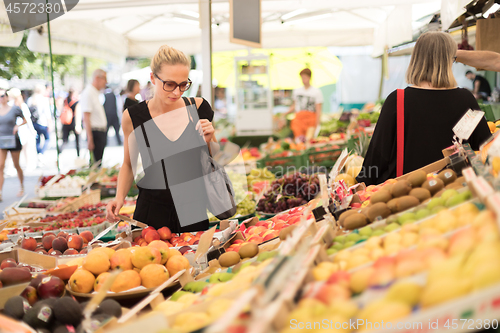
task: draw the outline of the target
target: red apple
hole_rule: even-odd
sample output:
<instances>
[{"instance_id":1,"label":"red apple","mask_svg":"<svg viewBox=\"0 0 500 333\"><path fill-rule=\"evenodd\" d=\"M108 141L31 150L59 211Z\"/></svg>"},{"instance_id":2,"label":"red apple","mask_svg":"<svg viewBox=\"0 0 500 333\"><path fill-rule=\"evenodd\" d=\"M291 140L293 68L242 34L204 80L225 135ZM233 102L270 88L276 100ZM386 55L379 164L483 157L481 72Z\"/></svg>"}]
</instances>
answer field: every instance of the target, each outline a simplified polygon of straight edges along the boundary
<instances>
[{"instance_id":1,"label":"red apple","mask_svg":"<svg viewBox=\"0 0 500 333\"><path fill-rule=\"evenodd\" d=\"M42 239L42 244L45 250L47 251L51 249L52 248L52 244L53 240L57 237L52 233L48 234L46 234Z\"/></svg>"},{"instance_id":2,"label":"red apple","mask_svg":"<svg viewBox=\"0 0 500 333\"><path fill-rule=\"evenodd\" d=\"M21 294L22 297L26 299L31 306L33 306L38 300L37 289L32 286L27 286Z\"/></svg>"},{"instance_id":3,"label":"red apple","mask_svg":"<svg viewBox=\"0 0 500 333\"><path fill-rule=\"evenodd\" d=\"M350 298L351 294L348 288L341 286L337 284L324 284L318 291L315 297L317 299L328 305L332 303L336 300L342 300L346 301Z\"/></svg>"},{"instance_id":4,"label":"red apple","mask_svg":"<svg viewBox=\"0 0 500 333\"><path fill-rule=\"evenodd\" d=\"M38 294L42 299L53 298L58 298L62 296L64 292L65 285L63 281L59 278L55 276L48 276L43 279L38 286L37 290Z\"/></svg>"},{"instance_id":5,"label":"red apple","mask_svg":"<svg viewBox=\"0 0 500 333\"><path fill-rule=\"evenodd\" d=\"M159 235L161 240L167 240L171 239L172 235L171 230L167 227L163 227L159 229L157 231Z\"/></svg>"},{"instance_id":6,"label":"red apple","mask_svg":"<svg viewBox=\"0 0 500 333\"><path fill-rule=\"evenodd\" d=\"M41 273L36 273L38 274L33 275L29 285L30 286L34 287L36 289L42 280L47 276Z\"/></svg>"},{"instance_id":7,"label":"red apple","mask_svg":"<svg viewBox=\"0 0 500 333\"><path fill-rule=\"evenodd\" d=\"M29 251L33 251L36 249L37 245L37 243L35 239L31 237L27 237L22 240L21 245L22 248Z\"/></svg>"},{"instance_id":8,"label":"red apple","mask_svg":"<svg viewBox=\"0 0 500 333\"><path fill-rule=\"evenodd\" d=\"M52 241L52 248L62 253L68 248L68 245L66 239L62 237L58 237Z\"/></svg>"},{"instance_id":9,"label":"red apple","mask_svg":"<svg viewBox=\"0 0 500 333\"><path fill-rule=\"evenodd\" d=\"M160 236L157 231L153 230L148 230L150 231L147 231L144 237L145 240L148 244L155 240L160 240Z\"/></svg>"},{"instance_id":10,"label":"red apple","mask_svg":"<svg viewBox=\"0 0 500 333\"><path fill-rule=\"evenodd\" d=\"M42 249L37 249L35 252L35 253L47 255L48 253L46 250Z\"/></svg>"},{"instance_id":11,"label":"red apple","mask_svg":"<svg viewBox=\"0 0 500 333\"><path fill-rule=\"evenodd\" d=\"M55 233L51 232L48 232L44 234L42 238L43 241L43 237L44 238L51 235L55 237L56 237Z\"/></svg>"},{"instance_id":12,"label":"red apple","mask_svg":"<svg viewBox=\"0 0 500 333\"><path fill-rule=\"evenodd\" d=\"M141 237L144 238L145 238L145 235L148 231L153 230L151 231L156 231L154 227L150 226L147 226L149 227L143 229L141 233Z\"/></svg>"},{"instance_id":13,"label":"red apple","mask_svg":"<svg viewBox=\"0 0 500 333\"><path fill-rule=\"evenodd\" d=\"M182 254L183 254L188 251L191 250L191 247L187 246L182 246L184 247L179 248L179 252Z\"/></svg>"},{"instance_id":14,"label":"red apple","mask_svg":"<svg viewBox=\"0 0 500 333\"><path fill-rule=\"evenodd\" d=\"M333 273L329 278L326 283L329 284L338 284L346 288L349 288L350 284L350 275L348 272L344 271L340 271Z\"/></svg>"}]
</instances>

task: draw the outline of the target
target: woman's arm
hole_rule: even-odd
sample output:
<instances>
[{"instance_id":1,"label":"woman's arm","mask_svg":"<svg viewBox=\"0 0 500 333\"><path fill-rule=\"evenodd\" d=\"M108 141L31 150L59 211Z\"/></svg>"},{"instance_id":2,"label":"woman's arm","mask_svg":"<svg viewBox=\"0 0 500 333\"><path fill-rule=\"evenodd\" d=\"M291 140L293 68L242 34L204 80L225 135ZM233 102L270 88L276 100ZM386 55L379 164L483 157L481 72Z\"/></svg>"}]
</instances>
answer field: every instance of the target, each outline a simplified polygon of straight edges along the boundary
<instances>
[{"instance_id":1,"label":"woman's arm","mask_svg":"<svg viewBox=\"0 0 500 333\"><path fill-rule=\"evenodd\" d=\"M487 51L474 51L458 50L456 54L458 62L477 68L492 71L500 72L500 54L495 52Z\"/></svg>"},{"instance_id":2,"label":"woman's arm","mask_svg":"<svg viewBox=\"0 0 500 333\"><path fill-rule=\"evenodd\" d=\"M122 127L124 134L124 160L119 172L117 184L117 192L114 200L109 203L107 207L107 220L114 221L118 220L116 216L123 205L125 199L133 183L133 172L131 158L131 154L129 148L129 138L133 130L133 125L127 109L123 114L122 123Z\"/></svg>"}]
</instances>

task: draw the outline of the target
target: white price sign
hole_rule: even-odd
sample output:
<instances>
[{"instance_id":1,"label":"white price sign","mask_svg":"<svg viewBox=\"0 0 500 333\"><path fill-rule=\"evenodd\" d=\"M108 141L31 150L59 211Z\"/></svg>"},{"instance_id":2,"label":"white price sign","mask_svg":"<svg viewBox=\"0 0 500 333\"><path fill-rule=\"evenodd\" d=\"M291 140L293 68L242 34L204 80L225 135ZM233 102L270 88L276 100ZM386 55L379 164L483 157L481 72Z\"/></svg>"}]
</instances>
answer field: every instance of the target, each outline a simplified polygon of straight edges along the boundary
<instances>
[{"instance_id":1,"label":"white price sign","mask_svg":"<svg viewBox=\"0 0 500 333\"><path fill-rule=\"evenodd\" d=\"M458 138L462 140L468 140L470 136L477 126L482 118L484 117L484 112L482 111L468 110L465 114L454 127L453 131Z\"/></svg>"}]
</instances>

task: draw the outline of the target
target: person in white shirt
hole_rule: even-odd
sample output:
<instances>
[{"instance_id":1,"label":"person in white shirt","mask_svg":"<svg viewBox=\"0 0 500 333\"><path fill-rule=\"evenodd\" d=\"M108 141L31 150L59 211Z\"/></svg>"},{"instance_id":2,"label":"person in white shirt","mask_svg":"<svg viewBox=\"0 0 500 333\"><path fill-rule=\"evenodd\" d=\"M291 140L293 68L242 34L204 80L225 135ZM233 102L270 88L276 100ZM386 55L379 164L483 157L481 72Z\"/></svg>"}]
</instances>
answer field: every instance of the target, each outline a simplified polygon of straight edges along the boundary
<instances>
[{"instance_id":1,"label":"person in white shirt","mask_svg":"<svg viewBox=\"0 0 500 333\"><path fill-rule=\"evenodd\" d=\"M93 153L93 161L102 161L103 154L107 143L107 121L105 111L99 96L101 91L106 87L107 81L106 72L100 68L94 71L92 78L92 83L87 86L83 91L80 98L80 108L84 115L83 119L87 137L88 149Z\"/></svg>"},{"instance_id":2,"label":"person in white shirt","mask_svg":"<svg viewBox=\"0 0 500 333\"><path fill-rule=\"evenodd\" d=\"M28 99L28 105L30 109L33 126L37 133L36 142L36 147L38 155L38 162L43 165L44 164L43 155L49 147L50 141L50 133L52 129L53 119L50 104L50 99L45 96L46 92L45 86L41 85L37 85L34 90L34 94ZM41 146L41 139L43 135L44 141L43 146Z\"/></svg>"},{"instance_id":3,"label":"person in white shirt","mask_svg":"<svg viewBox=\"0 0 500 333\"><path fill-rule=\"evenodd\" d=\"M298 88L294 90L292 95L293 101L288 113L296 112L295 118L291 121L291 129L293 132L295 138L304 141L306 135L309 128L315 128L319 126L323 100L322 92L317 88L310 86L311 74L312 74L310 69L306 68L300 72L300 74L304 87Z\"/></svg>"}]
</instances>

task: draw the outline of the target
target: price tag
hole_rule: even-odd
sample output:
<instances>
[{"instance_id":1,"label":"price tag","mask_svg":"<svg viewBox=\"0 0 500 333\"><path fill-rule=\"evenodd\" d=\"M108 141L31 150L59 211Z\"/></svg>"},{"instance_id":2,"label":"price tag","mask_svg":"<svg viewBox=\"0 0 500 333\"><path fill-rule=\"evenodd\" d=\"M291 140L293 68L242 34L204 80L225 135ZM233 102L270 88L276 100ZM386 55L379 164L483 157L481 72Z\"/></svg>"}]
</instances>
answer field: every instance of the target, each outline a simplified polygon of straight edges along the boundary
<instances>
[{"instance_id":1,"label":"price tag","mask_svg":"<svg viewBox=\"0 0 500 333\"><path fill-rule=\"evenodd\" d=\"M348 156L348 151L347 149L348 148L344 149L339 157L336 162L334 166L333 166L329 175L330 178L329 183L330 181L330 186L333 187L332 185L335 179L340 172L340 171L344 166L345 163Z\"/></svg>"},{"instance_id":2,"label":"price tag","mask_svg":"<svg viewBox=\"0 0 500 333\"><path fill-rule=\"evenodd\" d=\"M330 226L328 225L324 225L324 226L320 228L318 232L316 234L311 243L311 244L315 244L319 243L319 242L322 238L326 232L327 230Z\"/></svg>"},{"instance_id":3,"label":"price tag","mask_svg":"<svg viewBox=\"0 0 500 333\"><path fill-rule=\"evenodd\" d=\"M470 136L477 126L484 115L483 111L468 110L465 114L453 128L453 131L458 138L462 140L468 140Z\"/></svg>"},{"instance_id":4,"label":"price tag","mask_svg":"<svg viewBox=\"0 0 500 333\"><path fill-rule=\"evenodd\" d=\"M462 170L462 174L464 177L467 183L471 181L477 177L474 171L471 167L469 167L467 168Z\"/></svg>"}]
</instances>

